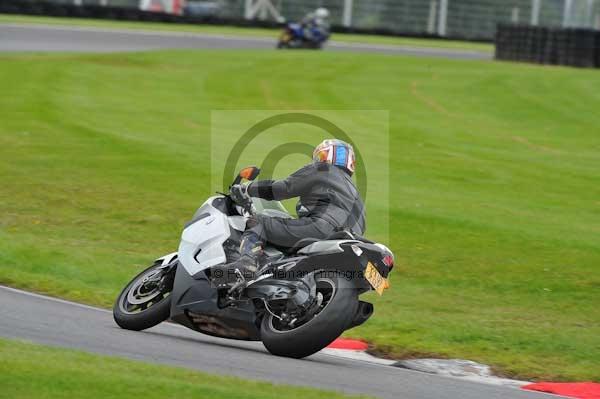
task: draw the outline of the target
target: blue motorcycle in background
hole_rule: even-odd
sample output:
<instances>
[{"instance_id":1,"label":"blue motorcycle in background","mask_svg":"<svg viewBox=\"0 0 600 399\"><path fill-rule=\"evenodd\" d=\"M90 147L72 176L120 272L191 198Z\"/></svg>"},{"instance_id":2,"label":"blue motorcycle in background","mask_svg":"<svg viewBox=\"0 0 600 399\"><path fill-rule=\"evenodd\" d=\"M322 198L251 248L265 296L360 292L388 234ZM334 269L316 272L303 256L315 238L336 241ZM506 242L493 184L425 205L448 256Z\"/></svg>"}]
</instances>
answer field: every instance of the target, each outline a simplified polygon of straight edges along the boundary
<instances>
[{"instance_id":1,"label":"blue motorcycle in background","mask_svg":"<svg viewBox=\"0 0 600 399\"><path fill-rule=\"evenodd\" d=\"M288 23L281 34L276 48L282 49L286 48L293 49L321 49L323 45L328 39L330 35L329 31L315 27L308 27L298 23Z\"/></svg>"}]
</instances>

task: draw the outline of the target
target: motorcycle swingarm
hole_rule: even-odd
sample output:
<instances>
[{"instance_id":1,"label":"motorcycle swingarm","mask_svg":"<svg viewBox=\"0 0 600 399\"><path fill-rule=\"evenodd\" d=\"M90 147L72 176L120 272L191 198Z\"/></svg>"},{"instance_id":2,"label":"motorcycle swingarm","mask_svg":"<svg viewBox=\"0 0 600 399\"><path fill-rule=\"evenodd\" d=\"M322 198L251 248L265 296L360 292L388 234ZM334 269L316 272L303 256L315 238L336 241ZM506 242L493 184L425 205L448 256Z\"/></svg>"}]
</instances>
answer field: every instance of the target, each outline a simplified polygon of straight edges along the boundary
<instances>
[{"instance_id":1,"label":"motorcycle swingarm","mask_svg":"<svg viewBox=\"0 0 600 399\"><path fill-rule=\"evenodd\" d=\"M251 299L258 299L264 302L279 301L283 301L287 302L295 307L302 307L311 303L316 294L316 286L313 275L305 275L298 279L288 280L267 278L254 282L245 289L245 296Z\"/></svg>"}]
</instances>

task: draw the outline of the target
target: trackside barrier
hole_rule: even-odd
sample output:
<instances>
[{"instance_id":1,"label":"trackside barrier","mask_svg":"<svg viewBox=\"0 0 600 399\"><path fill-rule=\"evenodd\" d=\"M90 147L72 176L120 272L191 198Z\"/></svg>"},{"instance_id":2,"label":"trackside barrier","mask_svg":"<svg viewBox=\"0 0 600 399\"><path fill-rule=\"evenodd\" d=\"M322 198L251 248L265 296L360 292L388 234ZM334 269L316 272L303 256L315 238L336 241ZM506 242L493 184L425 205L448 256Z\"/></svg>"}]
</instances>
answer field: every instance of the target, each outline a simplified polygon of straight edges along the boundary
<instances>
[{"instance_id":1,"label":"trackside barrier","mask_svg":"<svg viewBox=\"0 0 600 399\"><path fill-rule=\"evenodd\" d=\"M496 36L496 49L495 58L499 60L509 60L554 65L562 65L592 68L600 68L600 31L589 29L567 28L551 28L530 26L508 25L498 25Z\"/></svg>"},{"instance_id":2,"label":"trackside barrier","mask_svg":"<svg viewBox=\"0 0 600 399\"><path fill-rule=\"evenodd\" d=\"M251 21L243 19L233 20L210 16L197 17L183 16L161 12L147 11L129 7L102 6L89 4L79 5L41 1L29 0L0 0L0 13L11 14L38 15L64 17L70 17L138 21L178 23L185 23L226 24L240 26L271 27L278 27L277 23L269 21Z\"/></svg>"}]
</instances>

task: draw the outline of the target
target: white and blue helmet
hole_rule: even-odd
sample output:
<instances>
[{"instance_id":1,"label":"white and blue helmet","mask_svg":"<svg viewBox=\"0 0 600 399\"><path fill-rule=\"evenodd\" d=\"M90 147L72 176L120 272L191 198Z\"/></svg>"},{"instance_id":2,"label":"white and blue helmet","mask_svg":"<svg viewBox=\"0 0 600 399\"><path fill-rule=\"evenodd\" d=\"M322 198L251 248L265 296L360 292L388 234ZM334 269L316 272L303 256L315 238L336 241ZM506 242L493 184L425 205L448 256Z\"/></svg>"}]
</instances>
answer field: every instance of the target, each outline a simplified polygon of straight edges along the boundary
<instances>
[{"instance_id":1,"label":"white and blue helmet","mask_svg":"<svg viewBox=\"0 0 600 399\"><path fill-rule=\"evenodd\" d=\"M335 139L326 139L316 147L313 153L313 162L325 162L343 168L351 175L355 172L355 156L353 146L341 140Z\"/></svg>"}]
</instances>

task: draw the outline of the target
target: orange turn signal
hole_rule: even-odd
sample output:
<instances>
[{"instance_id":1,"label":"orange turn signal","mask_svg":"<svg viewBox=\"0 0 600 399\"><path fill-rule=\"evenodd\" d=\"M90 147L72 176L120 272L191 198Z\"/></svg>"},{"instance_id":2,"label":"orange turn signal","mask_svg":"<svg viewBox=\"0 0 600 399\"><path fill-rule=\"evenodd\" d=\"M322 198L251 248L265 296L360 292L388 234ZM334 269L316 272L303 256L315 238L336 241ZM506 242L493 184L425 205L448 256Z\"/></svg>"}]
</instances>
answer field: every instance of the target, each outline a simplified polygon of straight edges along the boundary
<instances>
[{"instance_id":1,"label":"orange turn signal","mask_svg":"<svg viewBox=\"0 0 600 399\"><path fill-rule=\"evenodd\" d=\"M242 178L247 179L248 179L252 176L254 169L254 167L248 167L243 169L242 169L239 174Z\"/></svg>"}]
</instances>

